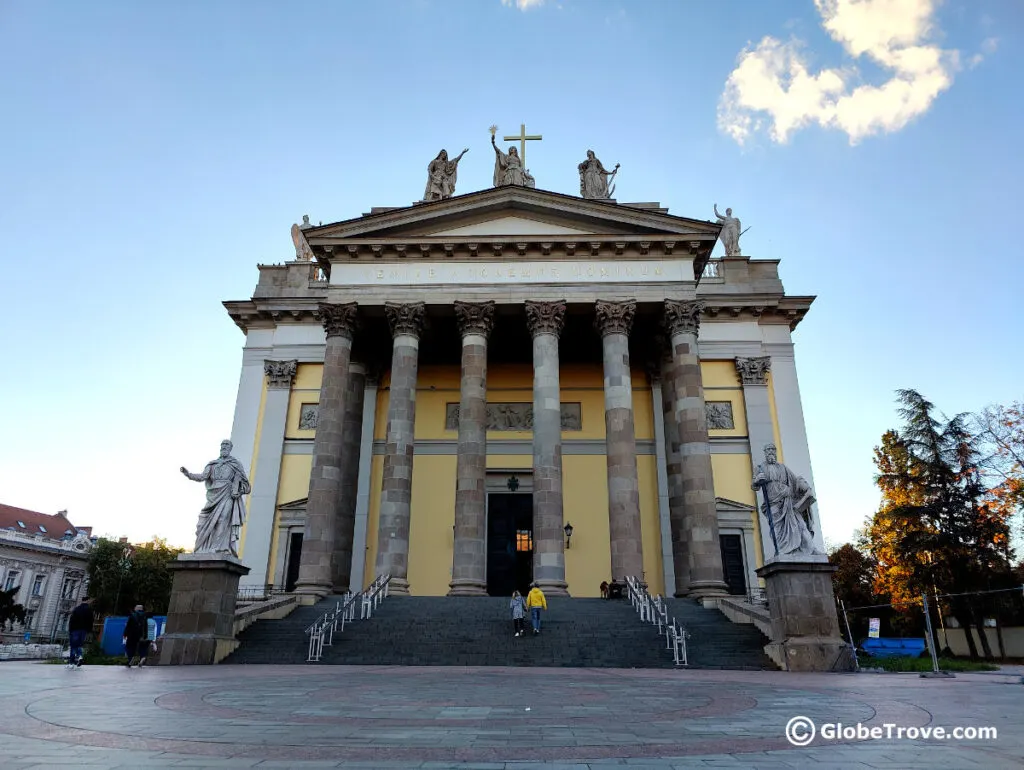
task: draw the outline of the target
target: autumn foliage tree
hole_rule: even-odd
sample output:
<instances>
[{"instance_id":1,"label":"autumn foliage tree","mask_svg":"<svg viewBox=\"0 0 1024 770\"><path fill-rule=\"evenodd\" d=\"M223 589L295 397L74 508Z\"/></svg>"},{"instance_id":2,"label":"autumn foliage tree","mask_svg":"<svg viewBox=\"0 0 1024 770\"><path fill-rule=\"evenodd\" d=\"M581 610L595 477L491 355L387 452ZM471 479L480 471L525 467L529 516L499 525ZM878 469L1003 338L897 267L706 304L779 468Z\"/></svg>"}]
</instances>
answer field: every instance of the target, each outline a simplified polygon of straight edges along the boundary
<instances>
[{"instance_id":1,"label":"autumn foliage tree","mask_svg":"<svg viewBox=\"0 0 1024 770\"><path fill-rule=\"evenodd\" d=\"M90 595L95 601L94 609L101 614L125 615L137 604L142 604L146 610L158 614L164 614L168 609L172 580L172 574L168 566L183 550L168 546L165 540L158 538L141 545L134 545L101 538L91 552L88 569Z\"/></svg>"},{"instance_id":2,"label":"autumn foliage tree","mask_svg":"<svg viewBox=\"0 0 1024 770\"><path fill-rule=\"evenodd\" d=\"M1012 580L1008 517L1011 510L1001 503L998 492L984 483L977 437L970 429L967 415L946 418L938 414L933 404L914 390L899 390L898 394L903 425L899 431L887 431L875 453L878 485L882 493L881 505L865 532L870 552L877 562L875 591L890 595L896 608L911 606L923 594L941 588L942 593L959 594L1002 587ZM953 596L950 601L951 611L963 628L977 627L986 656L992 656L982 626L984 619L967 596ZM972 657L978 656L971 634L966 635Z\"/></svg>"}]
</instances>

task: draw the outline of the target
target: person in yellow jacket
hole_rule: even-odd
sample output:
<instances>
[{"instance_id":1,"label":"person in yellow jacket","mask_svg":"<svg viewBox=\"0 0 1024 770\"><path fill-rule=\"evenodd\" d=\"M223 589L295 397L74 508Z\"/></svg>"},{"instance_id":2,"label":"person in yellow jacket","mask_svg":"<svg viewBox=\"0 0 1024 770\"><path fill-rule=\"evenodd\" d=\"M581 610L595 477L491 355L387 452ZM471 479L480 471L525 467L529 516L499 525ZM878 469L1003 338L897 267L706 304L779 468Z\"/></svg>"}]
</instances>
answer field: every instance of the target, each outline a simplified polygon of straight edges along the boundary
<instances>
[{"instance_id":1,"label":"person in yellow jacket","mask_svg":"<svg viewBox=\"0 0 1024 770\"><path fill-rule=\"evenodd\" d=\"M539 634L541 625L541 611L547 609L546 597L536 582L534 582L528 595L526 605L530 612L532 626L534 635Z\"/></svg>"}]
</instances>

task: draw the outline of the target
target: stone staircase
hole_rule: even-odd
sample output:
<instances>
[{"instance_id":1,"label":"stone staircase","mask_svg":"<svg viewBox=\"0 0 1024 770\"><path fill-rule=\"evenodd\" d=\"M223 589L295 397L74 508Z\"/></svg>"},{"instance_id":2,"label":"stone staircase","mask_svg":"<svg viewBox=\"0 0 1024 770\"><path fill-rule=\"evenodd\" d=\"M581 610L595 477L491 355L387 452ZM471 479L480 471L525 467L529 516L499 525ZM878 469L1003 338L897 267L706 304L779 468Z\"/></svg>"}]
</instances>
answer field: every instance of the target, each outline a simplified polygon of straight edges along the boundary
<instances>
[{"instance_id":1,"label":"stone staircase","mask_svg":"<svg viewBox=\"0 0 1024 770\"><path fill-rule=\"evenodd\" d=\"M592 667L629 668L672 668L672 658L655 626L642 624L628 601L548 598L549 610L543 614L541 635L534 636L528 625L524 637L514 638L506 597L394 597L384 600L371 620L347 624L344 633L335 634L333 646L325 648L321 664L358 665ZM718 610L708 610L689 600L669 600L671 613L689 629L690 667L735 668L776 668L761 650L766 641L753 626L732 624ZM240 647L225 660L224 664L305 664L309 642L303 630L338 601L339 597L329 597L314 606L299 607L284 619L260 621L239 634Z\"/></svg>"}]
</instances>

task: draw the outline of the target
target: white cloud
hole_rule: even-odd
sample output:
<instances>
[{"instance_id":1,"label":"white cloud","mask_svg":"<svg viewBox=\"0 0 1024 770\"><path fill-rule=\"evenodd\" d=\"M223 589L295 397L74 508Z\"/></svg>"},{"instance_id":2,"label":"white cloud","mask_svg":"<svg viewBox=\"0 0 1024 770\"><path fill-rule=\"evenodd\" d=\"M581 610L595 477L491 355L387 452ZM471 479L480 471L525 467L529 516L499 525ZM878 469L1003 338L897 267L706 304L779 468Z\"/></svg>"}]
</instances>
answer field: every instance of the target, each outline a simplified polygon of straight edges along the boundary
<instances>
[{"instance_id":1,"label":"white cloud","mask_svg":"<svg viewBox=\"0 0 1024 770\"><path fill-rule=\"evenodd\" d=\"M800 41L783 42L768 35L755 47L743 50L728 80L718 108L718 127L740 144L764 129L774 141L784 144L793 132L814 123L846 132L852 145L874 134L897 131L928 110L937 96L952 85L953 75L960 67L959 51L943 49L933 41L935 11L939 0L814 0L824 28L852 59L865 57L890 73L889 79L878 85L862 83L856 67L826 68L811 73ZM994 49L994 42L982 47Z\"/></svg>"},{"instance_id":2,"label":"white cloud","mask_svg":"<svg viewBox=\"0 0 1024 770\"><path fill-rule=\"evenodd\" d=\"M503 6L514 6L520 10L525 11L543 5L545 0L501 0Z\"/></svg>"}]
</instances>

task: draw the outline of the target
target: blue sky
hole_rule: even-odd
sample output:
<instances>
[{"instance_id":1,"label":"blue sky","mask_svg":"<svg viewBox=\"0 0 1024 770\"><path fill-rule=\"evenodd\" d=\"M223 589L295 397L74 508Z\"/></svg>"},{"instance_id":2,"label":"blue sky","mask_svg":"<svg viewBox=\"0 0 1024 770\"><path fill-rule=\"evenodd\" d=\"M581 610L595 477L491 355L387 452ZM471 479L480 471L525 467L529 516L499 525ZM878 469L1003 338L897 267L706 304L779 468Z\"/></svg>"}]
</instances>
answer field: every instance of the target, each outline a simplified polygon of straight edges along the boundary
<instances>
[{"instance_id":1,"label":"blue sky","mask_svg":"<svg viewBox=\"0 0 1024 770\"><path fill-rule=\"evenodd\" d=\"M607 1L393 0L382 2L59 3L11 0L0 5L0 133L5 159L0 185L4 374L0 379L0 502L42 511L68 510L73 522L140 541L156 533L189 545L202 494L176 472L180 464L198 470L230 432L243 338L219 303L252 295L258 263L281 262L291 254L289 227L305 213L323 223L356 216L375 205L407 205L422 195L426 166L440 148L470 150L460 166L459 193L490 186L489 124L514 134L520 122L545 137L528 148L528 164L540 188L576 194L576 165L591 147L607 166L619 162L618 199L657 201L683 217L712 218L712 203L732 207L745 225L744 254L780 259L787 292L819 296L796 336L798 366L825 537L840 543L877 507L871 449L895 422L894 389L917 387L949 414L1021 397L1022 251L1015 225L1024 161L1020 148L1023 5L998 0L814 1L646 2Z\"/></svg>"}]
</instances>

